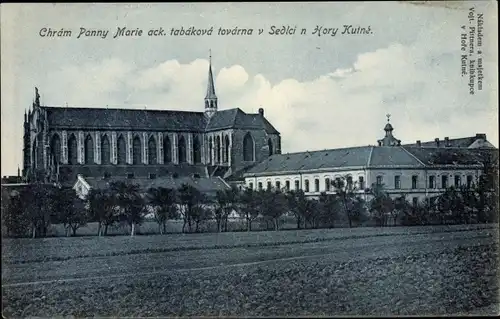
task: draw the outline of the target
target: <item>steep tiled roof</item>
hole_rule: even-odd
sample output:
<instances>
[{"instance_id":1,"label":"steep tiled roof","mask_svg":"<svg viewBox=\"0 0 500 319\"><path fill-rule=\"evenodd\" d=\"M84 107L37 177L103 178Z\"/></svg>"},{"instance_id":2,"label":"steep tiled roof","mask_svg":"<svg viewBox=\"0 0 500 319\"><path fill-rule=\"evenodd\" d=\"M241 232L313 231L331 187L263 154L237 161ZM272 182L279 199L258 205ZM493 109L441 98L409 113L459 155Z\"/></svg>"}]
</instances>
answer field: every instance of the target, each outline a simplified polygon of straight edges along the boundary
<instances>
[{"instance_id":1,"label":"steep tiled roof","mask_svg":"<svg viewBox=\"0 0 500 319\"><path fill-rule=\"evenodd\" d=\"M454 138L446 140L444 139L439 139L439 147L463 148L474 147L495 147L486 140L486 134L478 134L475 136L466 137L460 138ZM436 141L427 141L419 143L421 147L427 147L436 148L437 146ZM403 146L419 146L415 143L410 144L406 144ZM477 142L475 146L471 145Z\"/></svg>"},{"instance_id":2,"label":"steep tiled roof","mask_svg":"<svg viewBox=\"0 0 500 319\"><path fill-rule=\"evenodd\" d=\"M433 148L390 146L365 146L363 147L358 147L286 154L277 154L247 170L244 174L244 176L255 174L267 174L291 172L336 168L359 167L375 168L394 167L410 167L415 168L422 167L429 167L445 165L481 165L481 155L485 150L449 148Z\"/></svg>"},{"instance_id":3,"label":"steep tiled roof","mask_svg":"<svg viewBox=\"0 0 500 319\"><path fill-rule=\"evenodd\" d=\"M317 151L285 154L277 154L273 155L266 160L249 169L246 174L273 172L288 172L338 167L348 167L367 166L372 149L369 145L364 147L358 147Z\"/></svg>"},{"instance_id":4,"label":"steep tiled roof","mask_svg":"<svg viewBox=\"0 0 500 319\"><path fill-rule=\"evenodd\" d=\"M234 109L224 110L219 111L213 115L209 122L207 126L208 131L223 129L235 128L240 129L260 129L264 128L268 134L280 134L269 122L265 117L258 114L248 114L237 108Z\"/></svg>"},{"instance_id":5,"label":"steep tiled roof","mask_svg":"<svg viewBox=\"0 0 500 319\"><path fill-rule=\"evenodd\" d=\"M49 123L53 127L60 127L94 129L112 128L117 129L152 130L179 131L203 131L206 124L206 120L203 112L193 112L162 110L117 109L68 107L43 107L46 109Z\"/></svg>"},{"instance_id":6,"label":"steep tiled roof","mask_svg":"<svg viewBox=\"0 0 500 319\"><path fill-rule=\"evenodd\" d=\"M187 184L195 187L200 191L204 193L214 193L219 190L224 190L230 188L224 181L219 178L209 178L203 177L199 178L185 177L176 178L170 177L165 177L153 179L145 178L138 178L128 179L124 177L113 177L108 179L89 177L83 179L93 188L102 189L108 189L111 182L121 181L130 184L135 184L139 186L141 190L146 191L150 188L156 188L160 187L178 189L184 184Z\"/></svg>"}]
</instances>

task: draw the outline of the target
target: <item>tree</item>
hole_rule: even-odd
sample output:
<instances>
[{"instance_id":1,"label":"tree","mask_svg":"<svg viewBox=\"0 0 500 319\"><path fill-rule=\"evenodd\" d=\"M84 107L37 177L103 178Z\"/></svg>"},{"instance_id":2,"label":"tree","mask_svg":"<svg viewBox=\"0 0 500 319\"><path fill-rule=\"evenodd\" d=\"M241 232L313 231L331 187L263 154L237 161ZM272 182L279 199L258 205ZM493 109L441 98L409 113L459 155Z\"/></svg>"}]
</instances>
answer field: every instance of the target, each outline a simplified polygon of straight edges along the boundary
<instances>
[{"instance_id":1,"label":"tree","mask_svg":"<svg viewBox=\"0 0 500 319\"><path fill-rule=\"evenodd\" d=\"M23 200L20 196L18 191L11 192L6 188L2 187L2 197L1 201L2 213L2 223L6 228L7 236L12 237L22 237L26 235L29 231L30 226L30 222L26 213L23 208Z\"/></svg>"},{"instance_id":2,"label":"tree","mask_svg":"<svg viewBox=\"0 0 500 319\"><path fill-rule=\"evenodd\" d=\"M115 200L110 190L91 189L86 198L86 204L90 219L98 223L98 236L107 235L108 227L112 225L119 220L115 210Z\"/></svg>"},{"instance_id":3,"label":"tree","mask_svg":"<svg viewBox=\"0 0 500 319\"><path fill-rule=\"evenodd\" d=\"M215 205L216 203L215 215L217 226L217 232L221 232L221 225L225 232L227 230L227 224L228 218L232 211L237 209L237 204L239 200L239 192L237 188L233 187L232 188L221 191L220 190L216 192Z\"/></svg>"},{"instance_id":4,"label":"tree","mask_svg":"<svg viewBox=\"0 0 500 319\"><path fill-rule=\"evenodd\" d=\"M442 194L438 198L438 211L440 212L441 222L444 223L448 223L451 219L456 223L460 223L464 222L464 218L465 206L460 194L454 187L450 187Z\"/></svg>"},{"instance_id":5,"label":"tree","mask_svg":"<svg viewBox=\"0 0 500 319\"><path fill-rule=\"evenodd\" d=\"M297 229L300 229L302 222L305 218L308 213L310 206L309 201L302 190L298 190L296 191L292 190L287 193L286 194L288 209L292 212L296 219L297 223Z\"/></svg>"},{"instance_id":6,"label":"tree","mask_svg":"<svg viewBox=\"0 0 500 319\"><path fill-rule=\"evenodd\" d=\"M154 208L154 217L159 226L160 234L166 233L166 224L168 220L176 218L178 214L176 202L177 202L177 195L175 189L159 187L160 188L150 188L148 191L148 197L150 205Z\"/></svg>"},{"instance_id":7,"label":"tree","mask_svg":"<svg viewBox=\"0 0 500 319\"><path fill-rule=\"evenodd\" d=\"M48 228L52 221L56 220L54 205L54 194L55 188L51 185L47 185L39 183L31 184L21 190L19 195L22 200L22 209L26 214L26 216L30 223L32 238L39 236L43 237L46 236Z\"/></svg>"},{"instance_id":8,"label":"tree","mask_svg":"<svg viewBox=\"0 0 500 319\"><path fill-rule=\"evenodd\" d=\"M202 199L202 194L198 189L193 186L187 184L183 184L179 189L178 193L179 197L179 200L181 204L181 213L183 217L183 223L182 232L185 232L185 227L187 223L190 233L192 230L192 225L195 206L199 205Z\"/></svg>"},{"instance_id":9,"label":"tree","mask_svg":"<svg viewBox=\"0 0 500 319\"><path fill-rule=\"evenodd\" d=\"M259 206L258 193L249 188L244 190L240 197L241 210L245 216L247 227L246 226L247 231L251 231L252 222L259 216Z\"/></svg>"},{"instance_id":10,"label":"tree","mask_svg":"<svg viewBox=\"0 0 500 319\"><path fill-rule=\"evenodd\" d=\"M371 189L371 194L372 192L373 197L370 202L370 210L372 213L377 225L380 226L387 226L387 217L390 212L394 210L394 203L390 196L384 190L382 185L374 185Z\"/></svg>"},{"instance_id":11,"label":"tree","mask_svg":"<svg viewBox=\"0 0 500 319\"><path fill-rule=\"evenodd\" d=\"M56 189L53 193L54 212L56 215L56 220L53 222L63 224L66 231L66 236L69 236L71 230L74 237L76 234L76 230L86 224L87 220L87 214L82 204L75 191L69 187L65 187L60 189Z\"/></svg>"},{"instance_id":12,"label":"tree","mask_svg":"<svg viewBox=\"0 0 500 319\"><path fill-rule=\"evenodd\" d=\"M351 210L356 206L352 204L356 197L357 187L357 183L352 181L352 177L348 175L347 176L339 177L331 181L331 184L336 195L339 199L343 210L348 220L349 226L351 229L354 215L358 214L358 212Z\"/></svg>"},{"instance_id":13,"label":"tree","mask_svg":"<svg viewBox=\"0 0 500 319\"><path fill-rule=\"evenodd\" d=\"M212 218L212 212L210 208L204 205L208 203L208 199L206 197L202 196L200 202L194 206L193 207L190 213L191 217L195 224L195 232L199 232L199 225L203 222Z\"/></svg>"},{"instance_id":14,"label":"tree","mask_svg":"<svg viewBox=\"0 0 500 319\"><path fill-rule=\"evenodd\" d=\"M119 181L110 183L110 187L115 199L115 204L119 211L119 215L120 219L126 221L130 228L131 229L130 236L135 236L135 226L142 223L146 209L145 200L141 195L139 186L135 184L129 184Z\"/></svg>"},{"instance_id":15,"label":"tree","mask_svg":"<svg viewBox=\"0 0 500 319\"><path fill-rule=\"evenodd\" d=\"M330 194L326 194L325 192L321 192L319 199L320 211L320 216L321 222L329 228L334 228L335 226L336 215L340 205L340 203L337 196Z\"/></svg>"},{"instance_id":16,"label":"tree","mask_svg":"<svg viewBox=\"0 0 500 319\"><path fill-rule=\"evenodd\" d=\"M260 211L263 216L273 221L274 230L279 230L279 220L282 215L286 212L287 208L287 204L285 196L281 191L272 189L258 192L259 197L260 201Z\"/></svg>"}]
</instances>

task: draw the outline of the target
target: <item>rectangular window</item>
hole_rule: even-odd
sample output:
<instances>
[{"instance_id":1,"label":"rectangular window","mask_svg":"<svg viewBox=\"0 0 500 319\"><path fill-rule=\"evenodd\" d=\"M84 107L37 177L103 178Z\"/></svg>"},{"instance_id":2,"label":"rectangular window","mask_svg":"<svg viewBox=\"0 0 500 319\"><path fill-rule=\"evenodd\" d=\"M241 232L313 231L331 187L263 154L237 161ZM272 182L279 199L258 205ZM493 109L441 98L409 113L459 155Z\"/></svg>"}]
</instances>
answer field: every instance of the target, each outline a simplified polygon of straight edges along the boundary
<instances>
[{"instance_id":1,"label":"rectangular window","mask_svg":"<svg viewBox=\"0 0 500 319\"><path fill-rule=\"evenodd\" d=\"M156 174L154 173L150 173L149 175L149 179L156 179Z\"/></svg>"},{"instance_id":2,"label":"rectangular window","mask_svg":"<svg viewBox=\"0 0 500 319\"><path fill-rule=\"evenodd\" d=\"M455 188L459 188L461 185L461 176L459 175L455 175L454 180Z\"/></svg>"},{"instance_id":3,"label":"rectangular window","mask_svg":"<svg viewBox=\"0 0 500 319\"><path fill-rule=\"evenodd\" d=\"M251 181L249 184L249 188L252 189L253 189L253 184Z\"/></svg>"},{"instance_id":4,"label":"rectangular window","mask_svg":"<svg viewBox=\"0 0 500 319\"><path fill-rule=\"evenodd\" d=\"M134 174L132 173L127 173L127 178L129 179L133 179L134 178Z\"/></svg>"},{"instance_id":5,"label":"rectangular window","mask_svg":"<svg viewBox=\"0 0 500 319\"><path fill-rule=\"evenodd\" d=\"M319 192L320 184L320 183L319 179L315 179L315 192Z\"/></svg>"},{"instance_id":6,"label":"rectangular window","mask_svg":"<svg viewBox=\"0 0 500 319\"><path fill-rule=\"evenodd\" d=\"M473 181L473 177L472 175L468 175L467 178L467 187L470 188L472 187Z\"/></svg>"},{"instance_id":7,"label":"rectangular window","mask_svg":"<svg viewBox=\"0 0 500 319\"><path fill-rule=\"evenodd\" d=\"M276 181L276 187L279 191L281 188L281 186L280 181Z\"/></svg>"},{"instance_id":8,"label":"rectangular window","mask_svg":"<svg viewBox=\"0 0 500 319\"><path fill-rule=\"evenodd\" d=\"M418 197L413 197L412 200L413 206L416 206L418 203Z\"/></svg>"},{"instance_id":9,"label":"rectangular window","mask_svg":"<svg viewBox=\"0 0 500 319\"><path fill-rule=\"evenodd\" d=\"M285 183L285 187L286 191L290 191L290 181L287 180Z\"/></svg>"},{"instance_id":10,"label":"rectangular window","mask_svg":"<svg viewBox=\"0 0 500 319\"><path fill-rule=\"evenodd\" d=\"M353 186L353 181L352 176L347 176L346 180L347 184L347 186L348 190L352 190Z\"/></svg>"},{"instance_id":11,"label":"rectangular window","mask_svg":"<svg viewBox=\"0 0 500 319\"><path fill-rule=\"evenodd\" d=\"M428 187L430 189L434 189L435 187L435 176L429 176L429 180Z\"/></svg>"},{"instance_id":12,"label":"rectangular window","mask_svg":"<svg viewBox=\"0 0 500 319\"><path fill-rule=\"evenodd\" d=\"M272 186L272 184L269 180L267 183L267 190L271 190Z\"/></svg>"},{"instance_id":13,"label":"rectangular window","mask_svg":"<svg viewBox=\"0 0 500 319\"><path fill-rule=\"evenodd\" d=\"M295 180L295 191L298 191L300 188L300 181L299 180Z\"/></svg>"},{"instance_id":14,"label":"rectangular window","mask_svg":"<svg viewBox=\"0 0 500 319\"><path fill-rule=\"evenodd\" d=\"M400 181L401 177L400 176L396 176L395 175L394 180L395 189L400 189L401 187L401 179Z\"/></svg>"},{"instance_id":15,"label":"rectangular window","mask_svg":"<svg viewBox=\"0 0 500 319\"><path fill-rule=\"evenodd\" d=\"M263 188L262 182L259 182L258 185L258 189L260 192Z\"/></svg>"},{"instance_id":16,"label":"rectangular window","mask_svg":"<svg viewBox=\"0 0 500 319\"><path fill-rule=\"evenodd\" d=\"M365 188L364 176L363 178L363 176L359 176L358 179L359 188L362 190L366 189Z\"/></svg>"},{"instance_id":17,"label":"rectangular window","mask_svg":"<svg viewBox=\"0 0 500 319\"><path fill-rule=\"evenodd\" d=\"M412 176L412 189L417 189L418 187L418 176Z\"/></svg>"},{"instance_id":18,"label":"rectangular window","mask_svg":"<svg viewBox=\"0 0 500 319\"><path fill-rule=\"evenodd\" d=\"M382 177L383 176L377 176L376 179L376 183L378 186L382 185L383 180Z\"/></svg>"},{"instance_id":19,"label":"rectangular window","mask_svg":"<svg viewBox=\"0 0 500 319\"><path fill-rule=\"evenodd\" d=\"M325 189L326 191L330 191L331 185L330 179L328 178L326 178L325 181Z\"/></svg>"},{"instance_id":20,"label":"rectangular window","mask_svg":"<svg viewBox=\"0 0 500 319\"><path fill-rule=\"evenodd\" d=\"M103 174L104 179L110 178L111 176L112 175L108 172L104 172L104 176Z\"/></svg>"},{"instance_id":21,"label":"rectangular window","mask_svg":"<svg viewBox=\"0 0 500 319\"><path fill-rule=\"evenodd\" d=\"M309 180L306 179L305 182L305 192L309 192Z\"/></svg>"},{"instance_id":22,"label":"rectangular window","mask_svg":"<svg viewBox=\"0 0 500 319\"><path fill-rule=\"evenodd\" d=\"M441 188L444 189L448 188L448 176L444 175L441 178Z\"/></svg>"}]
</instances>

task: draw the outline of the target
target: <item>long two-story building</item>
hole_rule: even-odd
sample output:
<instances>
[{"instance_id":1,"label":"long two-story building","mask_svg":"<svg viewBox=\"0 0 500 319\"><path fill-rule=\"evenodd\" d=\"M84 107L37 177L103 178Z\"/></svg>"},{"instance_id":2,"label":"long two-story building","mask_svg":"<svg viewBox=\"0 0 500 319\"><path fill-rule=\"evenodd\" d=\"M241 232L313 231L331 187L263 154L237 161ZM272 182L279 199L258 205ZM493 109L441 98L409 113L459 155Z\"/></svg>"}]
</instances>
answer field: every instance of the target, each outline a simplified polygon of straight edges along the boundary
<instances>
[{"instance_id":1,"label":"long two-story building","mask_svg":"<svg viewBox=\"0 0 500 319\"><path fill-rule=\"evenodd\" d=\"M438 195L451 186L471 185L477 182L483 171L484 165L484 156L498 153L497 149L487 141L485 134L478 134L474 137L455 139L445 138L443 142L437 139L433 142L429 142L401 145L401 141L393 137L393 126L388 122L385 127L385 136L375 145L273 155L251 168L244 174L245 186L257 190L271 188L290 190L303 190L307 195L315 197L322 192L334 193L331 181L337 178L344 177L348 183L352 183L358 193L368 198L372 185L382 185L393 198L405 194L409 200L415 202Z\"/></svg>"}]
</instances>

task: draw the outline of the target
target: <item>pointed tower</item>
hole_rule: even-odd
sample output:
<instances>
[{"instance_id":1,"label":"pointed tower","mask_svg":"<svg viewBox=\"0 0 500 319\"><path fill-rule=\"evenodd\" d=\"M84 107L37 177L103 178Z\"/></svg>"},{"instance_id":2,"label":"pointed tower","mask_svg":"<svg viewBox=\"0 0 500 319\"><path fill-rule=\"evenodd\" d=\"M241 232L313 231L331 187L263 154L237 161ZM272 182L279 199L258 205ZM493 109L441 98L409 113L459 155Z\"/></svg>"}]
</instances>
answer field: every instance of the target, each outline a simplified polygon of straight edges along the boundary
<instances>
[{"instance_id":1,"label":"pointed tower","mask_svg":"<svg viewBox=\"0 0 500 319\"><path fill-rule=\"evenodd\" d=\"M209 61L209 71L208 75L207 92L205 98L205 113L207 117L212 117L217 111L217 96L216 96L214 83L211 62L211 52L210 50Z\"/></svg>"},{"instance_id":2,"label":"pointed tower","mask_svg":"<svg viewBox=\"0 0 500 319\"><path fill-rule=\"evenodd\" d=\"M390 114L387 114L387 123L385 127L384 126L385 136L382 140L378 140L378 145L381 146L399 146L401 145L401 141L395 138L392 133L393 129L392 125L390 123Z\"/></svg>"}]
</instances>

